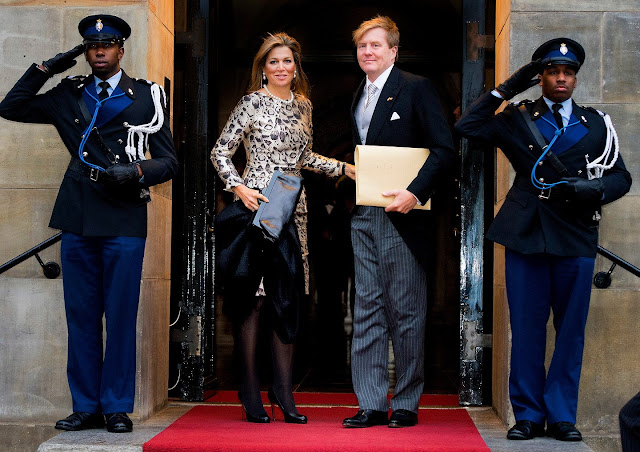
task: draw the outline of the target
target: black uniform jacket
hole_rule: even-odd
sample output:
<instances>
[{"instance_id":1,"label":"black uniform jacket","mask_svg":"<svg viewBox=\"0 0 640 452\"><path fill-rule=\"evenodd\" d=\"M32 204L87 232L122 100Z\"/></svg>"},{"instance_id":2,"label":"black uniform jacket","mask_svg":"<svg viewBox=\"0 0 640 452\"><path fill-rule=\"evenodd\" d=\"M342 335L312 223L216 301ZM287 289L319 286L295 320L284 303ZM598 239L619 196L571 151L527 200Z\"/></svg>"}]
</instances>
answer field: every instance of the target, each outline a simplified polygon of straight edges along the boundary
<instances>
[{"instance_id":1,"label":"black uniform jacket","mask_svg":"<svg viewBox=\"0 0 640 452\"><path fill-rule=\"evenodd\" d=\"M455 158L451 133L442 111L442 107L436 92L428 79L401 70L394 66L381 92L370 123L365 145L430 148L431 154L408 187L396 187L400 189L406 188L423 203L428 200L434 188L454 162ZM390 219L405 242L422 265L426 268L428 224L429 212L415 209L407 214L392 212L388 213ZM361 144L356 121L356 109L366 83L364 79L355 94L352 106L352 126L354 147ZM399 119L391 120L393 113L398 115Z\"/></svg>"},{"instance_id":2,"label":"black uniform jacket","mask_svg":"<svg viewBox=\"0 0 640 452\"><path fill-rule=\"evenodd\" d=\"M587 204L567 200L566 192L561 184L544 193L549 199L539 198L540 190L532 187L530 172L543 151L534 138L516 104L509 104L501 113L493 115L504 101L488 92L475 101L464 113L455 126L457 131L467 138L483 140L499 147L508 159L516 172L516 178L487 234L487 238L523 254L544 253L560 256L594 257L597 251L598 229L600 217L600 207L621 197L630 190L631 179L620 154L614 166L603 174L604 196L599 202ZM577 106L573 101L572 121L580 123L564 131L574 140L564 144L559 139L551 149L568 171L570 176L587 178L586 162L596 160L604 151L607 132L603 118L593 108ZM542 117L548 114L549 110L542 97L535 102L523 101L529 115L539 129L547 127ZM562 177L546 158L536 168L535 178L546 183L556 182Z\"/></svg>"},{"instance_id":3,"label":"black uniform jacket","mask_svg":"<svg viewBox=\"0 0 640 452\"><path fill-rule=\"evenodd\" d=\"M126 236L145 237L147 232L147 208L148 194L146 187L167 181L176 173L178 164L169 126L169 115L163 103L164 123L159 131L148 136L151 159L139 162L144 175L142 184L132 184L118 188L104 184L100 179L92 181L86 171L87 165L80 162L78 152L83 133L89 124L95 109L90 97L84 91L86 86L95 97L94 76L81 76L64 79L54 88L42 94L37 94L49 77L33 64L0 103L0 116L13 121L53 124L71 155L71 163L64 176L53 211L49 226L58 229L86 236ZM120 92L125 94L105 102L84 149L86 161L104 168L112 165L117 157L120 163L129 163L125 150L128 141L126 124L137 125L150 123L154 115L155 108L151 95L149 82L129 78L123 71L121 81L111 97Z\"/></svg>"}]
</instances>

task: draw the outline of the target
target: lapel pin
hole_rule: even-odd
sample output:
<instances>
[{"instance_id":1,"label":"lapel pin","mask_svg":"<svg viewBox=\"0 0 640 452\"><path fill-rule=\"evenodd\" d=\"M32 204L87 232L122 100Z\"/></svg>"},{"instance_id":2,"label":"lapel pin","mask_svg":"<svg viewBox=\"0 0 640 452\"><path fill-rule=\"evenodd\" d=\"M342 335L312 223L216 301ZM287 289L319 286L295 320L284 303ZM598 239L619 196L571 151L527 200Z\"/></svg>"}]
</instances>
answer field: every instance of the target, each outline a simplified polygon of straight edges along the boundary
<instances>
[{"instance_id":1,"label":"lapel pin","mask_svg":"<svg viewBox=\"0 0 640 452\"><path fill-rule=\"evenodd\" d=\"M587 122L587 119L583 116L581 116L581 119L585 122Z\"/></svg>"},{"instance_id":2,"label":"lapel pin","mask_svg":"<svg viewBox=\"0 0 640 452\"><path fill-rule=\"evenodd\" d=\"M537 111L533 113L534 117L537 117L539 114L539 112Z\"/></svg>"},{"instance_id":3,"label":"lapel pin","mask_svg":"<svg viewBox=\"0 0 640 452\"><path fill-rule=\"evenodd\" d=\"M128 93L131 95L133 95L133 91L130 87L128 90Z\"/></svg>"},{"instance_id":4,"label":"lapel pin","mask_svg":"<svg viewBox=\"0 0 640 452\"><path fill-rule=\"evenodd\" d=\"M388 103L390 101L393 100L393 97L388 97L387 100Z\"/></svg>"}]
</instances>

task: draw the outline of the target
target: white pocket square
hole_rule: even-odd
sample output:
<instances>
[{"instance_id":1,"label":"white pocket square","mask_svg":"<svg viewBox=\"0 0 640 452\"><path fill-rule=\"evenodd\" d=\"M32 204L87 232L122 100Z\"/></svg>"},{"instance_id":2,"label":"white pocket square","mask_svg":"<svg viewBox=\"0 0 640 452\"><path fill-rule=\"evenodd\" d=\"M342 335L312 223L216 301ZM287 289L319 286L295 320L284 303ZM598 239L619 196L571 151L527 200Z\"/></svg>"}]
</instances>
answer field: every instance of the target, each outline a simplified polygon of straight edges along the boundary
<instances>
[{"instance_id":1,"label":"white pocket square","mask_svg":"<svg viewBox=\"0 0 640 452\"><path fill-rule=\"evenodd\" d=\"M393 121L401 118L400 117L397 113L398 112L393 112L393 113L390 120Z\"/></svg>"}]
</instances>

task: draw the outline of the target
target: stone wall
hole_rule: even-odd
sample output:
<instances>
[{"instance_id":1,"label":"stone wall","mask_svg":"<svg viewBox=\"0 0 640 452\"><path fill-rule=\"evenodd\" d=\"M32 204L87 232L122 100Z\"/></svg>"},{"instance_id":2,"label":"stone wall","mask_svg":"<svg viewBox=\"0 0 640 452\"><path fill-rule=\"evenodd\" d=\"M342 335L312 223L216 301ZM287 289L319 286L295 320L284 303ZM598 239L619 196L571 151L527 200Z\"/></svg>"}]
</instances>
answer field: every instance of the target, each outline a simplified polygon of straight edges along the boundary
<instances>
[{"instance_id":1,"label":"stone wall","mask_svg":"<svg viewBox=\"0 0 640 452\"><path fill-rule=\"evenodd\" d=\"M44 277L36 260L32 258L0 276L0 361L2 365L0 384L0 423L31 424L51 423L71 413L71 402L66 377L66 343L67 337L61 279L49 280ZM125 54L120 66L131 76L153 80L161 84L173 78L173 2L168 0L104 2L100 1L40 1L0 0L0 99L4 96L31 63L47 59L78 44L81 40L77 30L78 21L88 15L102 12L123 17L132 27L132 35L125 45ZM70 155L52 126L14 123L0 119L0 261L5 262L56 233L47 227L51 210ZM149 205L149 224L138 323L136 400L133 418L144 419L167 402L171 213L171 182L152 188L152 201ZM53 77L42 90L52 88L63 76L89 73L90 69L81 55L76 66L64 74ZM58 244L40 253L43 260L60 262L60 249Z\"/></svg>"},{"instance_id":2,"label":"stone wall","mask_svg":"<svg viewBox=\"0 0 640 452\"><path fill-rule=\"evenodd\" d=\"M565 36L579 41L586 50L586 60L578 75L578 86L573 96L578 104L589 105L610 114L619 136L621 151L628 169L635 181L628 195L604 208L601 226L600 245L636 265L640 264L640 239L638 226L640 218L640 154L636 151L640 138L640 76L640 3L636 0L585 0L560 3L546 0L497 0L496 41L496 84L528 61L538 44L554 37ZM640 362L635 358L640 341L639 335L640 279L618 267L612 274L613 281L609 289L593 289L586 334L586 341L578 411L578 427L588 434L618 436L618 412L625 402L640 390ZM508 317L504 284L504 249L496 245L494 351L494 407L505 423L513 423L513 417L508 400L508 352L509 346ZM513 178L513 171L504 157L499 153L497 181L498 188L497 211ZM599 256L596 262L596 271L608 270L612 263ZM537 98L540 94L539 88L535 87L516 98ZM553 329L549 324L548 351L552 349L554 340Z\"/></svg>"}]
</instances>

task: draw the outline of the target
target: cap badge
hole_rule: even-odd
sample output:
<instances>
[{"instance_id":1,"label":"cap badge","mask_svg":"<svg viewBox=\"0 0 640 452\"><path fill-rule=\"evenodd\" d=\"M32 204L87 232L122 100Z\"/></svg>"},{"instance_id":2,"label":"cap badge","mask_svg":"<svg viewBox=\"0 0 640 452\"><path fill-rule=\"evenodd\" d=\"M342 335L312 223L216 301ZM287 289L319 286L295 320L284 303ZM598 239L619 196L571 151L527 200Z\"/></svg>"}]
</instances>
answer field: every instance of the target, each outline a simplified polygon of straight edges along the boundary
<instances>
[{"instance_id":1,"label":"cap badge","mask_svg":"<svg viewBox=\"0 0 640 452\"><path fill-rule=\"evenodd\" d=\"M568 53L568 49L565 43L562 43L560 46L560 52L562 55L566 55Z\"/></svg>"},{"instance_id":2,"label":"cap badge","mask_svg":"<svg viewBox=\"0 0 640 452\"><path fill-rule=\"evenodd\" d=\"M97 19L95 27L95 28L99 33L103 28L103 24L101 19Z\"/></svg>"}]
</instances>

